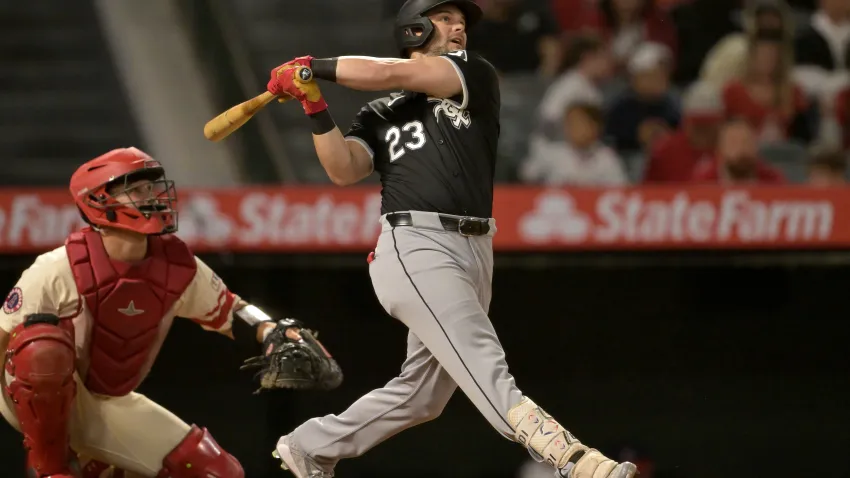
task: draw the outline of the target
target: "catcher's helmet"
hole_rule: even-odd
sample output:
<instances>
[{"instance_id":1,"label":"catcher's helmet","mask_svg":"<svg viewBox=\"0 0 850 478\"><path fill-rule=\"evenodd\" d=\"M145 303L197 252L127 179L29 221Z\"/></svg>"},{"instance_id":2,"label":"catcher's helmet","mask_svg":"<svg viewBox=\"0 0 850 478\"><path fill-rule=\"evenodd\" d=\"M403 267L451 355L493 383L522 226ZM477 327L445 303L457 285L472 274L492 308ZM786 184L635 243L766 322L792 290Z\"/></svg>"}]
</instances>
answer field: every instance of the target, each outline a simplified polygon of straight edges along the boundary
<instances>
[{"instance_id":1,"label":"catcher's helmet","mask_svg":"<svg viewBox=\"0 0 850 478\"><path fill-rule=\"evenodd\" d=\"M70 183L70 192L84 219L94 227L103 226L126 230L147 235L157 235L177 232L177 213L174 209L176 194L173 181L167 180L162 165L147 154L134 147L113 150L83 164L72 176Z\"/></svg>"},{"instance_id":2,"label":"catcher's helmet","mask_svg":"<svg viewBox=\"0 0 850 478\"><path fill-rule=\"evenodd\" d=\"M406 56L406 49L421 47L429 41L435 30L431 20L424 15L429 11L441 5L453 5L459 8L465 16L467 29L472 27L482 16L481 7L472 0L407 0L398 13L395 23L395 39L402 57ZM421 32L420 36L415 34Z\"/></svg>"}]
</instances>

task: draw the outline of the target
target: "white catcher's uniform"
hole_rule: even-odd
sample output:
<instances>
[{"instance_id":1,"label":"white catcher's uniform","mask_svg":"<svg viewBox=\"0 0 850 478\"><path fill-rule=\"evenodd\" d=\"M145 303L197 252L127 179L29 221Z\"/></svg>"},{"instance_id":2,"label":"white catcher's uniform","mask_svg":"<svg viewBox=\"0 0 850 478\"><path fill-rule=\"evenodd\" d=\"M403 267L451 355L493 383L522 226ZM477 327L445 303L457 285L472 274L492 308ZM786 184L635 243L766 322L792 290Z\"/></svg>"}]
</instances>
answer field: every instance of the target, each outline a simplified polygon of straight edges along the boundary
<instances>
[{"instance_id":1,"label":"white catcher's uniform","mask_svg":"<svg viewBox=\"0 0 850 478\"><path fill-rule=\"evenodd\" d=\"M31 313L51 313L60 317L73 318L78 361L76 374L77 392L71 415L71 447L78 453L118 467L142 477L153 477L163 468L163 460L188 434L190 426L172 413L144 396L134 392L118 397L98 395L88 391L84 384L90 358L90 333L92 319L85 302L78 292L66 250L64 246L40 256L23 274L7 300L0 318L0 328L9 333ZM190 318L207 330L226 331L232 326L234 304L240 303L240 299L232 293L206 264L196 258L197 270L192 281L162 320L155 343L143 367L143 376L149 371L176 316ZM4 393L5 400L0 400L0 412L9 423L18 428L17 418ZM136 304L127 304L126 312L133 315ZM15 378L6 373L7 384Z\"/></svg>"}]
</instances>

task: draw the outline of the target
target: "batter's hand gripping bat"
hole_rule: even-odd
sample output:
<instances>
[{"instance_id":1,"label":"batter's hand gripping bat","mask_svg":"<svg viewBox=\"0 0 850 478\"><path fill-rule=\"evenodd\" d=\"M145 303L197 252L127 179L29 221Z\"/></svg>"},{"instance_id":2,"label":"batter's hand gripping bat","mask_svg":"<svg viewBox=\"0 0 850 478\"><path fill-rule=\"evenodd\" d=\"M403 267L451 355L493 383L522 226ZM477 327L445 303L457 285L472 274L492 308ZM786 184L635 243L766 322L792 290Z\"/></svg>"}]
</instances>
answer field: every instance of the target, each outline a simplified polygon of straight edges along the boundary
<instances>
[{"instance_id":1,"label":"batter's hand gripping bat","mask_svg":"<svg viewBox=\"0 0 850 478\"><path fill-rule=\"evenodd\" d=\"M207 139L212 141L217 142L225 138L245 124L258 111L278 97L267 91L258 96L232 107L207 122L204 128L204 134ZM311 69L304 67L299 67L294 82L302 84L314 81ZM291 100L291 96L280 98L280 102L285 102Z\"/></svg>"}]
</instances>

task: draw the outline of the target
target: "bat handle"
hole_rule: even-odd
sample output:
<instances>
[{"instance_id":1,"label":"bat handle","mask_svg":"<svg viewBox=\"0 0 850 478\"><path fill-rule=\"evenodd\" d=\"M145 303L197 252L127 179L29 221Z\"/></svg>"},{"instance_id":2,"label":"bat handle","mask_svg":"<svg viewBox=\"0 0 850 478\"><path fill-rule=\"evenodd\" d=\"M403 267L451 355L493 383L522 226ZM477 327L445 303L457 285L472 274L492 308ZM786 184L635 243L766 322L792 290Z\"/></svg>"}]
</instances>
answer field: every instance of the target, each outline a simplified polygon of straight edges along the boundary
<instances>
[{"instance_id":1,"label":"bat handle","mask_svg":"<svg viewBox=\"0 0 850 478\"><path fill-rule=\"evenodd\" d=\"M299 84L303 85L313 82L314 78L312 70L308 67L301 66L297 68L297 69L294 81ZM284 103L290 100L295 99L291 96L285 95L287 96L278 97L278 102Z\"/></svg>"},{"instance_id":2,"label":"bat handle","mask_svg":"<svg viewBox=\"0 0 850 478\"><path fill-rule=\"evenodd\" d=\"M294 81L304 84L312 82L314 78L311 68L302 66L297 69L297 73Z\"/></svg>"}]
</instances>

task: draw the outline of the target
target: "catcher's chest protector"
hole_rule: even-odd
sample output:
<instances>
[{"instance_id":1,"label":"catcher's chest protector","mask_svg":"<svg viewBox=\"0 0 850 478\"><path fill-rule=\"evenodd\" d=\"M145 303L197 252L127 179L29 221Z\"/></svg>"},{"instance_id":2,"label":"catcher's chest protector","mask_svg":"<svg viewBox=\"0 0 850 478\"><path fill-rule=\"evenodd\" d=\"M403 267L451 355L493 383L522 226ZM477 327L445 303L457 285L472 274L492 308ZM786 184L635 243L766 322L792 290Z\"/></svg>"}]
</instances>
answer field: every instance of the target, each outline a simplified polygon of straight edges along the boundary
<instances>
[{"instance_id":1,"label":"catcher's chest protector","mask_svg":"<svg viewBox=\"0 0 850 478\"><path fill-rule=\"evenodd\" d=\"M66 241L66 248L78 291L82 295L93 322L89 344L90 362L85 385L91 391L102 395L121 396L134 391L142 378L142 370L156 341L163 318L193 280L197 266L192 253L184 243L174 236L149 236L149 256L141 262L132 266L113 261L108 257L98 232L86 228L71 235Z\"/></svg>"}]
</instances>

